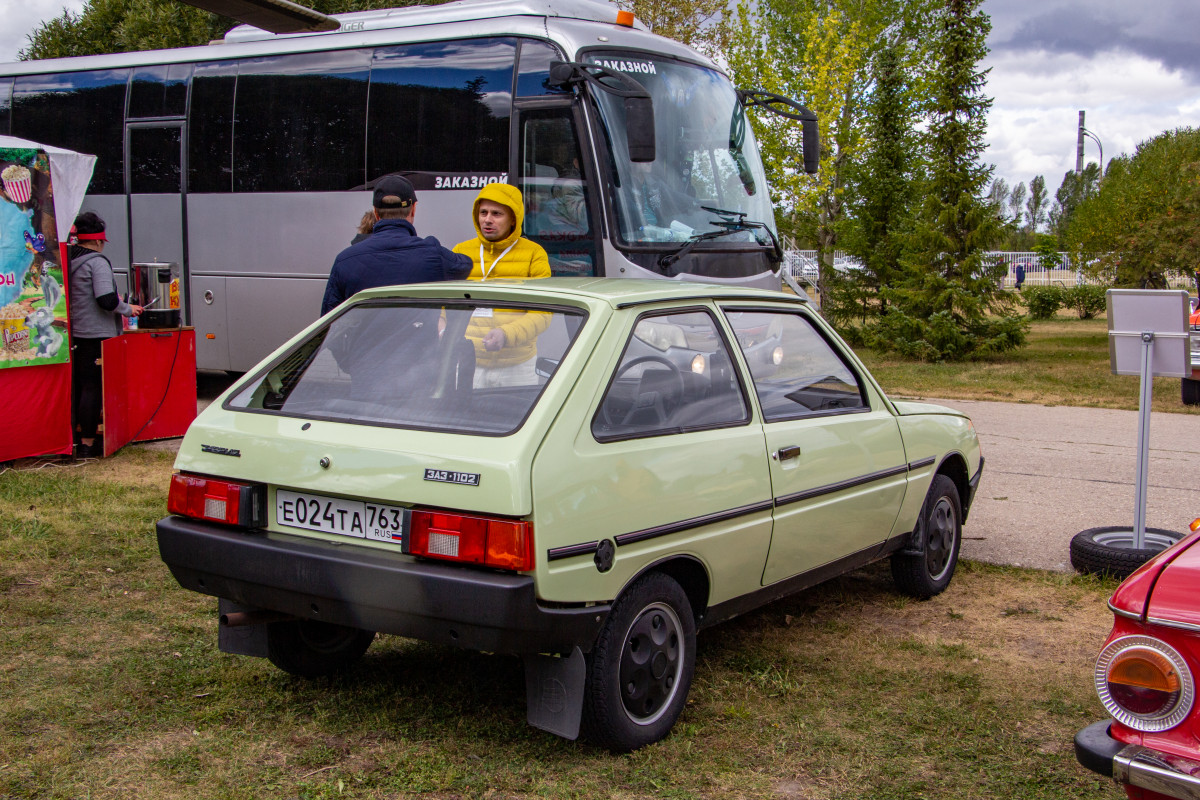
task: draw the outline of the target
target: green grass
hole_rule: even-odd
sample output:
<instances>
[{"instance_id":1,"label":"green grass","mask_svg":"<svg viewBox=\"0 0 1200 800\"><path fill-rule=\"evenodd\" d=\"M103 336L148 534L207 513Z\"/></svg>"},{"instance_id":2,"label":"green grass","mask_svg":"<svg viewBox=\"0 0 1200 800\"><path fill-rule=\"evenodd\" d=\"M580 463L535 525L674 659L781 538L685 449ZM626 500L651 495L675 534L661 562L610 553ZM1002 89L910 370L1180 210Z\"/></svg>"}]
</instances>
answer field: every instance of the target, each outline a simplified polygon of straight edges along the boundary
<instances>
[{"instance_id":1,"label":"green grass","mask_svg":"<svg viewBox=\"0 0 1200 800\"><path fill-rule=\"evenodd\" d=\"M163 515L171 455L134 446L102 464L0 474L0 792L2 798L239 798L788 798L889 800L903 798L1116 798L1112 784L1076 765L1070 741L1076 730L1103 716L1090 684L1091 663L1112 619L1103 602L1115 585L1087 578L966 563L945 595L921 604L894 593L886 565L862 570L702 633L689 706L667 740L624 757L538 732L525 724L522 665L515 657L478 654L381 636L357 668L336 679L305 681L284 675L265 661L218 653L214 600L179 589L157 556L152 524Z\"/></svg>"},{"instance_id":2,"label":"green grass","mask_svg":"<svg viewBox=\"0 0 1200 800\"><path fill-rule=\"evenodd\" d=\"M974 362L937 364L914 363L868 349L855 350L890 396L1002 401L1126 409L1138 409L1140 386L1139 376L1113 376L1110 368L1106 319L1081 320L1062 312L1054 321L1034 321L1027 346L1006 356ZM1153 411L1200 414L1200 407L1182 405L1179 379L1155 378L1153 394Z\"/></svg>"}]
</instances>

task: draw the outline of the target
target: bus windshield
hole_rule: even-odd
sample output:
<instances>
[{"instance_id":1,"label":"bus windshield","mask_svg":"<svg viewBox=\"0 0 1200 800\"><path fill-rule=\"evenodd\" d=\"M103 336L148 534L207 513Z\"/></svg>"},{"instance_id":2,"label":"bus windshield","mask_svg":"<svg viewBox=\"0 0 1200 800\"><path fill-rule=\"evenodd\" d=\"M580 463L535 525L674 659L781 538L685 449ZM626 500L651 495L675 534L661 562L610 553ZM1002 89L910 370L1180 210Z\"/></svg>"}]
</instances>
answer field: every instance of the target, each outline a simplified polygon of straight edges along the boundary
<instances>
[{"instance_id":1,"label":"bus windshield","mask_svg":"<svg viewBox=\"0 0 1200 800\"><path fill-rule=\"evenodd\" d=\"M634 164L628 156L623 99L605 91L594 92L612 149L614 196L622 242L635 245L659 242L686 242L721 229L722 216L704 207L745 215L745 221L765 223L774 233L775 221L756 140L732 85L721 73L700 66L638 54L590 54L586 61L628 74L647 89L653 100L656 137L656 161ZM763 231L741 230L714 240L769 243Z\"/></svg>"}]
</instances>

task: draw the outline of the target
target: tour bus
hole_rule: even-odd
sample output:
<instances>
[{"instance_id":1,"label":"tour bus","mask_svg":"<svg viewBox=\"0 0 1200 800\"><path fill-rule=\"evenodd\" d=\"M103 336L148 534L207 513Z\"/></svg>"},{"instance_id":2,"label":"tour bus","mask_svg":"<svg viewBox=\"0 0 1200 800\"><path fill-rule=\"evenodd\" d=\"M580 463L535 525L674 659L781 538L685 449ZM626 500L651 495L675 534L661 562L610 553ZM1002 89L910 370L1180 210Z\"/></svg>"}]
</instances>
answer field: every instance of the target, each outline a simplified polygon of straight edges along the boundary
<instances>
[{"instance_id":1,"label":"tour bus","mask_svg":"<svg viewBox=\"0 0 1200 800\"><path fill-rule=\"evenodd\" d=\"M527 206L523 233L548 250L554 275L689 278L780 288L780 253L765 175L744 109L757 105L802 123L806 151L795 169L817 170L816 117L793 101L766 92L737 90L717 65L691 48L655 35L614 5L592 0L463 0L449 4L343 14L330 32L274 34L244 24L204 47L0 64L0 132L98 156L84 209L96 211L108 222L108 254L119 273L132 261L178 264L183 320L196 329L198 368L244 372L316 317L332 260L355 235L381 175L404 174L418 190L415 228L449 246L474 236L470 207L481 185L505 181L522 188Z\"/></svg>"}]
</instances>

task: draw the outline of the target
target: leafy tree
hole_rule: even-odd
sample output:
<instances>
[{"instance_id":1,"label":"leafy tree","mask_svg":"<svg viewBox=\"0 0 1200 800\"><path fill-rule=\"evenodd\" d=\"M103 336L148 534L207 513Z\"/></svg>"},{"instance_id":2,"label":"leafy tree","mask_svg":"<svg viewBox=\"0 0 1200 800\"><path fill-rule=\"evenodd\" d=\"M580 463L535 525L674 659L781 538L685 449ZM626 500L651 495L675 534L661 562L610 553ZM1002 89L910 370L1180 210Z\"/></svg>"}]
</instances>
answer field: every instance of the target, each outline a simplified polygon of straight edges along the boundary
<instances>
[{"instance_id":1,"label":"leafy tree","mask_svg":"<svg viewBox=\"0 0 1200 800\"><path fill-rule=\"evenodd\" d=\"M1200 129L1178 128L1139 144L1133 156L1121 156L1112 160L1098 191L1078 206L1067 230L1068 248L1093 275L1111 278L1118 287L1165 288L1169 274L1189 275L1200 262L1200 144Z\"/></svg>"},{"instance_id":2,"label":"leafy tree","mask_svg":"<svg viewBox=\"0 0 1200 800\"><path fill-rule=\"evenodd\" d=\"M23 60L54 58L202 45L219 38L239 22L207 12L175 0L87 0L81 12L75 13L65 9L61 15L41 23L26 37L29 43L18 55ZM395 6L393 0L313 0L304 4L322 13L329 14ZM437 4L438 0L412 0L408 5Z\"/></svg>"},{"instance_id":3,"label":"leafy tree","mask_svg":"<svg viewBox=\"0 0 1200 800\"><path fill-rule=\"evenodd\" d=\"M857 224L846 233L846 249L863 264L863 269L847 276L834 273L823 288L822 313L836 324L847 321L856 314L864 323L868 314L886 309L886 302L876 303L881 289L890 285L902 274L901 261L904 244L910 225L914 192L913 179L915 136L913 128L913 110L904 90L908 75L902 66L898 47L889 46L877 55L873 69L875 90L869 101L868 149L864 163L851 172L854 191L853 213Z\"/></svg>"},{"instance_id":4,"label":"leafy tree","mask_svg":"<svg viewBox=\"0 0 1200 800\"><path fill-rule=\"evenodd\" d=\"M682 42L713 55L728 38L727 0L687 0L683 2L668 0L617 0L621 9L633 11L636 17L656 34Z\"/></svg>"},{"instance_id":5,"label":"leafy tree","mask_svg":"<svg viewBox=\"0 0 1200 800\"><path fill-rule=\"evenodd\" d=\"M833 274L827 263L847 222L851 168L866 156L867 100L874 88L870 67L875 53L891 43L901 47L901 61L911 77L904 90L917 99L927 96L927 38L919 34L927 26L934 0L742 0L738 5L724 54L739 86L760 88L795 98L818 115L821 135L822 165L818 175L806 175L797 167L802 150L800 125L768 114L752 112L751 117L760 144L781 232L813 243L827 255L822 265L822 281Z\"/></svg>"},{"instance_id":6,"label":"leafy tree","mask_svg":"<svg viewBox=\"0 0 1200 800\"><path fill-rule=\"evenodd\" d=\"M993 208L999 219L1006 222L1008 221L1007 209L1010 192L1010 188L1006 180L1001 177L994 178L989 186L987 197L988 202Z\"/></svg>"},{"instance_id":7,"label":"leafy tree","mask_svg":"<svg viewBox=\"0 0 1200 800\"><path fill-rule=\"evenodd\" d=\"M1072 218L1079 204L1096 193L1100 179L1099 165L1095 162L1089 162L1081 173L1070 171L1065 173L1061 184L1056 192L1054 204L1049 213L1049 225L1052 233L1058 238L1060 246L1065 246L1066 232Z\"/></svg>"},{"instance_id":8,"label":"leafy tree","mask_svg":"<svg viewBox=\"0 0 1200 800\"><path fill-rule=\"evenodd\" d=\"M1027 189L1024 183L1021 182L1012 187L1008 202L1011 219L1019 228L1023 219L1025 202L1027 193Z\"/></svg>"},{"instance_id":9,"label":"leafy tree","mask_svg":"<svg viewBox=\"0 0 1200 800\"><path fill-rule=\"evenodd\" d=\"M1002 225L983 198L991 170L979 161L985 146L986 113L992 101L983 94L987 74L977 66L986 53L985 39L991 27L989 18L978 9L983 0L947 0L938 20L936 71L936 101L929 125L930 180L916 227L911 254L906 257L906 276L896 287L882 292L892 305L868 333L870 343L912 357L936 361L961 359L1007 351L1023 344L1028 325L1014 312L1012 294L1000 288L1005 266L988 260L984 254L1002 235Z\"/></svg>"},{"instance_id":10,"label":"leafy tree","mask_svg":"<svg viewBox=\"0 0 1200 800\"><path fill-rule=\"evenodd\" d=\"M1029 196L1026 205L1028 227L1031 232L1035 233L1045 224L1048 207L1048 193L1046 188L1044 175L1037 175L1031 181L1029 187Z\"/></svg>"}]
</instances>

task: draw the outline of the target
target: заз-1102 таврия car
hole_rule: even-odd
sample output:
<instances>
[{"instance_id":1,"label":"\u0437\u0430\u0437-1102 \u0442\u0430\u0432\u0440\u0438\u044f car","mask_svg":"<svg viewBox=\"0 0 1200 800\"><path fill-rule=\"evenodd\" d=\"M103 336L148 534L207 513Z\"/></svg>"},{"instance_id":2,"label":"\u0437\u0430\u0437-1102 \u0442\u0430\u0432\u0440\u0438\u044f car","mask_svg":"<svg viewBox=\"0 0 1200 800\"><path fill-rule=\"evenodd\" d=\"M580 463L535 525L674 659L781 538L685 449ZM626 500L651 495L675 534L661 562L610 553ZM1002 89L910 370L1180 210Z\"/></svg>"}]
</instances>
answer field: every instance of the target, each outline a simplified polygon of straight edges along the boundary
<instances>
[{"instance_id":1,"label":"\u0437\u0430\u0437-1102 \u0442\u0430\u0432\u0440\u0438\u044f car","mask_svg":"<svg viewBox=\"0 0 1200 800\"><path fill-rule=\"evenodd\" d=\"M286 344L199 415L182 443L171 484L168 516L156 526L162 558L183 587L220 598L222 650L265 656L288 673L313 677L348 667L363 655L377 632L525 657L529 722L570 739L580 734L615 751L637 748L665 737L684 707L693 672L697 630L887 556L900 590L923 599L945 590L956 567L964 522L984 464L975 432L966 416L941 406L889 400L849 349L803 299L777 292L674 282L555 278L533 282L437 283L362 292ZM504 327L505 347L484 346L479 330Z\"/></svg>"}]
</instances>

